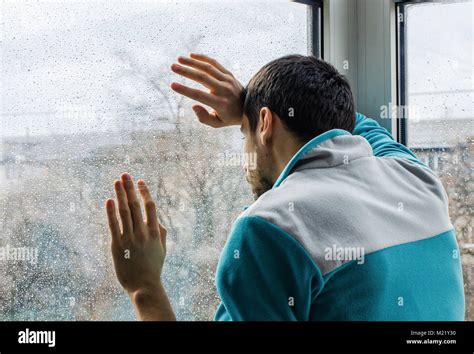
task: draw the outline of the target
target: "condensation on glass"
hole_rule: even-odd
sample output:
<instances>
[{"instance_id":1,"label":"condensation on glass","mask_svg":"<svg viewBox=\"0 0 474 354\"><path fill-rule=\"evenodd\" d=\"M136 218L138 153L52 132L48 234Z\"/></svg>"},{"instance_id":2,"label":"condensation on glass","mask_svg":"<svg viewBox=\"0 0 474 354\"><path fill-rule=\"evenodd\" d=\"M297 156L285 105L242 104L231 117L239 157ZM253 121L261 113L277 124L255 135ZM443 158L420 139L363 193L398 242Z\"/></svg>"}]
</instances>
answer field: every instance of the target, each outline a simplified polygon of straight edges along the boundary
<instances>
[{"instance_id":1,"label":"condensation on glass","mask_svg":"<svg viewBox=\"0 0 474 354\"><path fill-rule=\"evenodd\" d=\"M135 318L132 307L115 279L109 249L109 238L103 206L104 200L113 196L112 181L124 171L148 181L157 201L160 217L168 230L168 253L164 271L165 282L179 320L210 320L219 302L213 280L219 254L234 219L251 200L238 159L224 158L241 152L241 141L235 129L214 130L198 125L190 108L193 102L180 98L168 88L171 81L181 81L168 69L177 57L195 51L215 56L244 83L265 63L282 55L295 53L306 54L306 6L285 1L239 1L238 7L231 1L96 1L1 2L1 60L0 226L0 320L129 320Z\"/></svg>"},{"instance_id":2,"label":"condensation on glass","mask_svg":"<svg viewBox=\"0 0 474 354\"><path fill-rule=\"evenodd\" d=\"M461 2L442 2L410 5L406 7L406 47L404 48L407 62L407 108L408 144L427 165L441 178L449 198L451 219L456 231L461 251L466 295L466 319L474 321L474 250L473 227L474 184L473 177L474 105L473 16L474 12L472 0Z\"/></svg>"}]
</instances>

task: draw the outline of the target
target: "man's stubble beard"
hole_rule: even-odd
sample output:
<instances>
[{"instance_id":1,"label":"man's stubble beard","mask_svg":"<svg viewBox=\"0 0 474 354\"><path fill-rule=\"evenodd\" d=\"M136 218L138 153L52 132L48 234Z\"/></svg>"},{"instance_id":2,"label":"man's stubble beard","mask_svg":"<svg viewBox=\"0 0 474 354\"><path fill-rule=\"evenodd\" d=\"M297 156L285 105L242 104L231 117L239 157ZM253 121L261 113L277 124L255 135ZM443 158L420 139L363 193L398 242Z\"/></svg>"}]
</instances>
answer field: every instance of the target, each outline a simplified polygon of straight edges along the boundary
<instances>
[{"instance_id":1,"label":"man's stubble beard","mask_svg":"<svg viewBox=\"0 0 474 354\"><path fill-rule=\"evenodd\" d=\"M262 195L269 190L272 189L273 185L274 184L272 180L266 176L262 175L258 170L255 170L253 175L249 178L249 176L246 177L248 183L250 184L255 201L256 200Z\"/></svg>"},{"instance_id":2,"label":"man's stubble beard","mask_svg":"<svg viewBox=\"0 0 474 354\"><path fill-rule=\"evenodd\" d=\"M271 167L271 159L268 153L262 152L257 146L256 153L256 163L253 169L249 170L246 175L247 182L250 184L253 195L255 200L256 200L262 195L273 187L275 181L270 177L268 175L270 169L265 167Z\"/></svg>"}]
</instances>

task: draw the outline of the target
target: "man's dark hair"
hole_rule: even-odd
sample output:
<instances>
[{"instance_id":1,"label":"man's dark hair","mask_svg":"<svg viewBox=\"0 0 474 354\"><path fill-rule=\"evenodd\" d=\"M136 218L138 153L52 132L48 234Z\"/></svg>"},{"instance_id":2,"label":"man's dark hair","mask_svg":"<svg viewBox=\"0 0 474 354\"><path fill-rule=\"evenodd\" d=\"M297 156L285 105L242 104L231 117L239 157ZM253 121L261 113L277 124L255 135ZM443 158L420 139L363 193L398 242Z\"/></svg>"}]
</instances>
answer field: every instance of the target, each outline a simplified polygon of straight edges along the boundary
<instances>
[{"instance_id":1,"label":"man's dark hair","mask_svg":"<svg viewBox=\"0 0 474 354\"><path fill-rule=\"evenodd\" d=\"M313 56L293 55L288 55L272 61L262 67L250 81L244 91L244 112L249 120L251 131L255 132L258 122L260 108L267 107L281 119L287 129L294 133L296 137L305 142L329 130L337 128L352 132L355 124L355 110L353 96L348 81L332 65Z\"/></svg>"}]
</instances>

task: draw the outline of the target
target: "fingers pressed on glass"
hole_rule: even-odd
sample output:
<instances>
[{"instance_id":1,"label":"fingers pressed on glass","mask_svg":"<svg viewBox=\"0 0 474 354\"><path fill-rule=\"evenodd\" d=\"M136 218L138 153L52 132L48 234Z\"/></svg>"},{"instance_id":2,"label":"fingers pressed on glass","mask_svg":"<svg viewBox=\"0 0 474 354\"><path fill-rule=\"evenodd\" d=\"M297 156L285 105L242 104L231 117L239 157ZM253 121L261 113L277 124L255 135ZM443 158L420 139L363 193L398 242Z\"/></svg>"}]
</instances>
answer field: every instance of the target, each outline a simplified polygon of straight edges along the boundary
<instances>
[{"instance_id":1,"label":"fingers pressed on glass","mask_svg":"<svg viewBox=\"0 0 474 354\"><path fill-rule=\"evenodd\" d=\"M188 78L201 84L210 89L216 90L220 90L221 85L220 81L217 80L208 74L202 71L193 69L189 67L183 66L178 64L174 64L170 67L174 72L184 77Z\"/></svg>"},{"instance_id":2,"label":"fingers pressed on glass","mask_svg":"<svg viewBox=\"0 0 474 354\"><path fill-rule=\"evenodd\" d=\"M222 122L218 117L214 111L210 113L203 107L199 105L195 105L191 107L198 118L198 120L202 123L212 127L215 128L222 126Z\"/></svg>"},{"instance_id":3,"label":"fingers pressed on glass","mask_svg":"<svg viewBox=\"0 0 474 354\"><path fill-rule=\"evenodd\" d=\"M133 224L133 230L135 233L144 231L143 217L142 215L140 203L137 197L134 184L132 178L128 173L123 173L121 178L127 198L128 206L130 211L131 217Z\"/></svg>"},{"instance_id":4,"label":"fingers pressed on glass","mask_svg":"<svg viewBox=\"0 0 474 354\"><path fill-rule=\"evenodd\" d=\"M111 233L113 241L118 241L120 237L121 233L119 223L117 218L115 204L113 199L107 199L106 204L106 208L109 226Z\"/></svg>"},{"instance_id":5,"label":"fingers pressed on glass","mask_svg":"<svg viewBox=\"0 0 474 354\"><path fill-rule=\"evenodd\" d=\"M203 54L195 53L190 53L190 57L192 58L206 62L214 66L220 70L220 71L230 75L232 75L230 71L229 71L215 59Z\"/></svg>"},{"instance_id":6,"label":"fingers pressed on glass","mask_svg":"<svg viewBox=\"0 0 474 354\"><path fill-rule=\"evenodd\" d=\"M157 228L158 224L157 218L156 205L146 184L143 180L138 180L138 189L140 193L145 207L146 221L148 227L153 228Z\"/></svg>"},{"instance_id":7,"label":"fingers pressed on glass","mask_svg":"<svg viewBox=\"0 0 474 354\"><path fill-rule=\"evenodd\" d=\"M211 107L215 106L217 102L214 96L210 94L200 90L188 87L179 83L173 82L170 87L176 92L192 99L200 102Z\"/></svg>"},{"instance_id":8,"label":"fingers pressed on glass","mask_svg":"<svg viewBox=\"0 0 474 354\"><path fill-rule=\"evenodd\" d=\"M115 190L117 198L119 214L121 220L123 233L125 237L129 236L129 235L133 234L133 228L130 210L128 205L127 198L123 184L121 180L116 180L114 183Z\"/></svg>"},{"instance_id":9,"label":"fingers pressed on glass","mask_svg":"<svg viewBox=\"0 0 474 354\"><path fill-rule=\"evenodd\" d=\"M211 64L206 62L195 59L190 57L185 57L181 56L179 57L178 58L178 62L184 65L190 66L205 72L212 76L216 79L221 81L225 81L228 77L221 71Z\"/></svg>"}]
</instances>

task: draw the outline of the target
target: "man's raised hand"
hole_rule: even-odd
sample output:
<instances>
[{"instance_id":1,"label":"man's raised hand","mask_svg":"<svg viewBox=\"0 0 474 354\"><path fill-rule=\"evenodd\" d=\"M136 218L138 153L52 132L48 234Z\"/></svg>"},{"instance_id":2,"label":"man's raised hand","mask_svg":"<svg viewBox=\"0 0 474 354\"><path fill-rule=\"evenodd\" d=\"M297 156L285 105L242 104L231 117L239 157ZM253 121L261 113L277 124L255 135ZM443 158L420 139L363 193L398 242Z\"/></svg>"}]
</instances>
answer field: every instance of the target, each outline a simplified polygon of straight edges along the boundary
<instances>
[{"instance_id":1,"label":"man's raised hand","mask_svg":"<svg viewBox=\"0 0 474 354\"><path fill-rule=\"evenodd\" d=\"M233 125L240 125L242 120L243 112L243 87L237 79L226 69L214 59L202 54L191 53L189 57L180 56L178 59L178 64L172 64L171 68L173 72L190 79L202 85L208 89L207 92L189 87L175 82L171 83L171 88L176 92L199 102L212 108L214 110L210 112L200 104L193 105L192 108L201 123L217 128Z\"/></svg>"}]
</instances>

